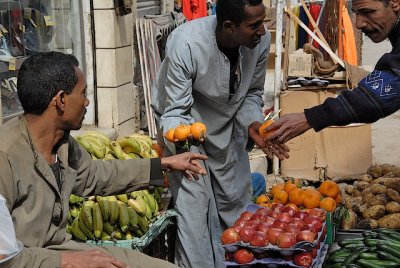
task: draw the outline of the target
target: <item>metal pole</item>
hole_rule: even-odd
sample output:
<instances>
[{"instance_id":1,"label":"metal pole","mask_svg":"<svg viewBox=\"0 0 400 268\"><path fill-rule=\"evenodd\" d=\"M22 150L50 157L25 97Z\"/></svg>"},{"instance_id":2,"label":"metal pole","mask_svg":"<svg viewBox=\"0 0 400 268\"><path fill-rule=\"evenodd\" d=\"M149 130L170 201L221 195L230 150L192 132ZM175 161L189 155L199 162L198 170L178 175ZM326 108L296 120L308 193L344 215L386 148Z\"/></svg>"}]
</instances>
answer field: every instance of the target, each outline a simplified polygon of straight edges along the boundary
<instances>
[{"instance_id":1,"label":"metal pole","mask_svg":"<svg viewBox=\"0 0 400 268\"><path fill-rule=\"evenodd\" d=\"M276 7L276 38L275 45L276 43L275 62L275 66L274 89L274 112L278 112L280 108L279 98L281 90L282 80L281 82L282 77L281 73L282 51L282 44L283 22L283 14L285 5L285 0L277 0ZM280 173L279 166L279 160L275 155L273 161L273 171L276 176Z\"/></svg>"}]
</instances>

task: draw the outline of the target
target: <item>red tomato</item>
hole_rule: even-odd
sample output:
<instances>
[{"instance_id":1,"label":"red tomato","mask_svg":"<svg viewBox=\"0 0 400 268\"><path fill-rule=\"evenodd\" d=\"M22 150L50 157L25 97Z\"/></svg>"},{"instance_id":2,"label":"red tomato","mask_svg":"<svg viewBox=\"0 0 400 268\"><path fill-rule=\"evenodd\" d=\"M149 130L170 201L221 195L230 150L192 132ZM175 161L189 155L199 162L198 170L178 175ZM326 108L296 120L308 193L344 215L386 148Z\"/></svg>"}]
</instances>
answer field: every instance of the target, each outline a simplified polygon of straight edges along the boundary
<instances>
[{"instance_id":1,"label":"red tomato","mask_svg":"<svg viewBox=\"0 0 400 268\"><path fill-rule=\"evenodd\" d=\"M309 267L312 265L312 261L313 259L311 255L311 253L307 252L302 252L293 255L293 263L299 266L304 267Z\"/></svg>"}]
</instances>

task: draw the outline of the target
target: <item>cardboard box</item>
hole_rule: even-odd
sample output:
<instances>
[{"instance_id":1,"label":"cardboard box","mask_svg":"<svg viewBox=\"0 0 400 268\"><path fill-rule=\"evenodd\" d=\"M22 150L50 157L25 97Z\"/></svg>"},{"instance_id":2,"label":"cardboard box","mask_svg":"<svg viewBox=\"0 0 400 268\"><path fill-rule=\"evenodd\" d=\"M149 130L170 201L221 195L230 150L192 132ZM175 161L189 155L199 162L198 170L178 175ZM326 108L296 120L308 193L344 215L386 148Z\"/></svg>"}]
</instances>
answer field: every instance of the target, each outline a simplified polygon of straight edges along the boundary
<instances>
[{"instance_id":1,"label":"cardboard box","mask_svg":"<svg viewBox=\"0 0 400 268\"><path fill-rule=\"evenodd\" d=\"M296 52L290 54L289 57L288 72L288 76L295 77L309 77L312 75L313 59L311 54L309 54Z\"/></svg>"},{"instance_id":2,"label":"cardboard box","mask_svg":"<svg viewBox=\"0 0 400 268\"><path fill-rule=\"evenodd\" d=\"M290 149L290 158L281 162L281 175L307 179L313 181L317 181L327 176L331 178L354 177L365 173L372 164L372 153L371 130L370 125L358 124L342 127L330 127L317 133L312 129L301 135L291 140L287 144ZM309 108L322 103L326 98L336 96L332 93L323 91L287 91L281 95L280 100L281 110L282 114L301 112L306 108Z\"/></svg>"}]
</instances>

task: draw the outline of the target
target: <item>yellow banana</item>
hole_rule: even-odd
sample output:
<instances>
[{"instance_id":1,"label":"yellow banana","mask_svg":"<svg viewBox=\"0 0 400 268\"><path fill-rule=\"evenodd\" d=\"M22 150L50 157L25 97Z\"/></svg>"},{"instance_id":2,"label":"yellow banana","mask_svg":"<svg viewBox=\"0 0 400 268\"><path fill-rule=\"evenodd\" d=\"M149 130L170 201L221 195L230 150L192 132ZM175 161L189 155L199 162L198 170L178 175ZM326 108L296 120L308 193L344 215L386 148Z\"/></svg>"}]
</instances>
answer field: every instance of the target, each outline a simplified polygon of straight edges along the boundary
<instances>
[{"instance_id":1,"label":"yellow banana","mask_svg":"<svg viewBox=\"0 0 400 268\"><path fill-rule=\"evenodd\" d=\"M159 158L159 156L156 150L152 149L151 150L151 158Z\"/></svg>"},{"instance_id":2,"label":"yellow banana","mask_svg":"<svg viewBox=\"0 0 400 268\"><path fill-rule=\"evenodd\" d=\"M109 196L108 198L110 206L110 215L109 220L111 224L115 224L118 219L118 215L119 211L117 199L115 196Z\"/></svg>"},{"instance_id":3,"label":"yellow banana","mask_svg":"<svg viewBox=\"0 0 400 268\"><path fill-rule=\"evenodd\" d=\"M80 137L76 137L77 142L90 154L93 155L93 148L92 148L90 143Z\"/></svg>"},{"instance_id":4,"label":"yellow banana","mask_svg":"<svg viewBox=\"0 0 400 268\"><path fill-rule=\"evenodd\" d=\"M140 156L134 153L128 153L128 154L132 159L136 159L141 157Z\"/></svg>"},{"instance_id":5,"label":"yellow banana","mask_svg":"<svg viewBox=\"0 0 400 268\"><path fill-rule=\"evenodd\" d=\"M148 202L149 204L153 215L156 216L158 212L157 210L156 212L156 206L158 210L158 206L157 202L153 196L154 195L149 194L148 193L147 198L149 202Z\"/></svg>"},{"instance_id":6,"label":"yellow banana","mask_svg":"<svg viewBox=\"0 0 400 268\"><path fill-rule=\"evenodd\" d=\"M118 204L119 210L119 225L122 231L122 232L126 232L128 230L129 224L129 214L126 205L121 201L120 200Z\"/></svg>"},{"instance_id":7,"label":"yellow banana","mask_svg":"<svg viewBox=\"0 0 400 268\"><path fill-rule=\"evenodd\" d=\"M86 241L87 239L86 235L82 232L78 225L78 218L76 218L73 222L71 226L71 231L75 238L80 239L78 240Z\"/></svg>"},{"instance_id":8,"label":"yellow banana","mask_svg":"<svg viewBox=\"0 0 400 268\"><path fill-rule=\"evenodd\" d=\"M151 148L153 141L151 137L147 135L143 135L138 133L135 133L129 136L131 137L142 140L148 144L149 144Z\"/></svg>"},{"instance_id":9,"label":"yellow banana","mask_svg":"<svg viewBox=\"0 0 400 268\"><path fill-rule=\"evenodd\" d=\"M105 155L106 148L104 144L103 144L100 146L92 141L93 140L87 140L87 142L91 145L93 152L92 156L93 155L98 159L103 159Z\"/></svg>"},{"instance_id":10,"label":"yellow banana","mask_svg":"<svg viewBox=\"0 0 400 268\"><path fill-rule=\"evenodd\" d=\"M129 137L124 137L122 138L117 140L118 144L122 147L124 152L129 153L135 153L139 154L141 150L140 144L133 138Z\"/></svg>"},{"instance_id":11,"label":"yellow banana","mask_svg":"<svg viewBox=\"0 0 400 268\"><path fill-rule=\"evenodd\" d=\"M134 208L139 215L145 215L147 210L146 203L139 195L136 199L129 199L128 202L129 205Z\"/></svg>"},{"instance_id":12,"label":"yellow banana","mask_svg":"<svg viewBox=\"0 0 400 268\"><path fill-rule=\"evenodd\" d=\"M108 235L112 235L113 231L114 231L114 227L112 226L110 222L103 222L103 231L107 233Z\"/></svg>"},{"instance_id":13,"label":"yellow banana","mask_svg":"<svg viewBox=\"0 0 400 268\"><path fill-rule=\"evenodd\" d=\"M93 209L93 222L94 234L95 238L99 239L101 236L103 229L103 217L101 213L101 209L99 203L95 203L93 206L92 211Z\"/></svg>"},{"instance_id":14,"label":"yellow banana","mask_svg":"<svg viewBox=\"0 0 400 268\"><path fill-rule=\"evenodd\" d=\"M136 214L136 210L132 207L128 206L127 209L129 217L129 222L131 226L137 226L138 221L138 217L139 217L137 213Z\"/></svg>"},{"instance_id":15,"label":"yellow banana","mask_svg":"<svg viewBox=\"0 0 400 268\"><path fill-rule=\"evenodd\" d=\"M102 215L104 221L107 221L109 219L110 213L110 204L108 198L99 196L97 196L96 199L100 206L101 211Z\"/></svg>"},{"instance_id":16,"label":"yellow banana","mask_svg":"<svg viewBox=\"0 0 400 268\"><path fill-rule=\"evenodd\" d=\"M81 219L82 217L83 222L87 228L91 231L93 231L93 222L92 211L92 207L94 203L93 201L89 200L84 203L81 209L80 216Z\"/></svg>"},{"instance_id":17,"label":"yellow banana","mask_svg":"<svg viewBox=\"0 0 400 268\"><path fill-rule=\"evenodd\" d=\"M118 160L119 159L123 160L125 159L123 155L123 151L122 148L118 142L114 141L112 141L110 145L114 153L114 154Z\"/></svg>"},{"instance_id":18,"label":"yellow banana","mask_svg":"<svg viewBox=\"0 0 400 268\"><path fill-rule=\"evenodd\" d=\"M125 159L127 160L128 159L135 159L129 155L131 154L128 154L124 152L122 153L124 158Z\"/></svg>"},{"instance_id":19,"label":"yellow banana","mask_svg":"<svg viewBox=\"0 0 400 268\"><path fill-rule=\"evenodd\" d=\"M80 209L78 209L78 208L74 206L74 207L71 208L69 212L70 212L70 215L74 218L78 217L80 213Z\"/></svg>"},{"instance_id":20,"label":"yellow banana","mask_svg":"<svg viewBox=\"0 0 400 268\"><path fill-rule=\"evenodd\" d=\"M113 237L119 240L123 239L123 235L120 229L116 227L114 227L114 232L113 230L112 237Z\"/></svg>"},{"instance_id":21,"label":"yellow banana","mask_svg":"<svg viewBox=\"0 0 400 268\"><path fill-rule=\"evenodd\" d=\"M126 204L128 203L128 198L127 194L119 194L121 195L116 195L117 199L121 201Z\"/></svg>"},{"instance_id":22,"label":"yellow banana","mask_svg":"<svg viewBox=\"0 0 400 268\"><path fill-rule=\"evenodd\" d=\"M96 137L88 135L81 135L80 138L89 142L94 143L99 147L102 147L106 145L101 141L103 140L99 139Z\"/></svg>"},{"instance_id":23,"label":"yellow banana","mask_svg":"<svg viewBox=\"0 0 400 268\"><path fill-rule=\"evenodd\" d=\"M146 218L145 216L140 216L138 220L138 224L140 228L143 232L144 233L146 233L148 231L149 227L149 223Z\"/></svg>"},{"instance_id":24,"label":"yellow banana","mask_svg":"<svg viewBox=\"0 0 400 268\"><path fill-rule=\"evenodd\" d=\"M125 233L125 239L128 240L132 240L133 238L133 236L129 230Z\"/></svg>"},{"instance_id":25,"label":"yellow banana","mask_svg":"<svg viewBox=\"0 0 400 268\"><path fill-rule=\"evenodd\" d=\"M81 216L80 218L79 216L78 221L78 225L80 230L84 233L88 240L89 239L94 240L94 236L92 231L90 230L89 229L85 224Z\"/></svg>"},{"instance_id":26,"label":"yellow banana","mask_svg":"<svg viewBox=\"0 0 400 268\"><path fill-rule=\"evenodd\" d=\"M142 190L138 190L134 191L130 193L131 197L135 198L135 200L138 196L143 197L144 194Z\"/></svg>"},{"instance_id":27,"label":"yellow banana","mask_svg":"<svg viewBox=\"0 0 400 268\"><path fill-rule=\"evenodd\" d=\"M104 160L111 160L116 159L114 155L111 153L107 153L103 159Z\"/></svg>"},{"instance_id":28,"label":"yellow banana","mask_svg":"<svg viewBox=\"0 0 400 268\"><path fill-rule=\"evenodd\" d=\"M100 132L92 131L87 131L89 132L85 132L82 136L92 136L97 138L102 141L102 142L108 146L109 146L109 145L111 141L109 137L104 134Z\"/></svg>"}]
</instances>

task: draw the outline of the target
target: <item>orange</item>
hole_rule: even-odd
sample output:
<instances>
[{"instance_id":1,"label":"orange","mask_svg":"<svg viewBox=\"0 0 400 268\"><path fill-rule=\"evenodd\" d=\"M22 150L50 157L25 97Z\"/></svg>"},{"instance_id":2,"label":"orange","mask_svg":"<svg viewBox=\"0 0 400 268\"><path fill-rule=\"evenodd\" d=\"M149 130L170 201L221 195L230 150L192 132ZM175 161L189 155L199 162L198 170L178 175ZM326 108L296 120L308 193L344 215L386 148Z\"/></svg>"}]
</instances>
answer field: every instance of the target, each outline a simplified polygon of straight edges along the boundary
<instances>
[{"instance_id":1,"label":"orange","mask_svg":"<svg viewBox=\"0 0 400 268\"><path fill-rule=\"evenodd\" d=\"M273 203L260 203L259 206L271 208L272 204Z\"/></svg>"},{"instance_id":2,"label":"orange","mask_svg":"<svg viewBox=\"0 0 400 268\"><path fill-rule=\"evenodd\" d=\"M289 193L289 202L297 206L299 206L303 204L304 196L304 191L298 188L297 188L293 190Z\"/></svg>"},{"instance_id":3,"label":"orange","mask_svg":"<svg viewBox=\"0 0 400 268\"><path fill-rule=\"evenodd\" d=\"M199 140L205 137L206 129L206 125L200 122L195 122L195 123L191 125L190 130L191 136L192 134L193 139L198 140Z\"/></svg>"},{"instance_id":4,"label":"orange","mask_svg":"<svg viewBox=\"0 0 400 268\"><path fill-rule=\"evenodd\" d=\"M173 128L169 129L163 136L168 140L166 141L173 142L174 142L174 133L175 129Z\"/></svg>"},{"instance_id":5,"label":"orange","mask_svg":"<svg viewBox=\"0 0 400 268\"><path fill-rule=\"evenodd\" d=\"M263 195L258 196L256 200L256 204L258 204L258 205L262 203L269 203L270 201L269 197L265 194L261 194Z\"/></svg>"},{"instance_id":6,"label":"orange","mask_svg":"<svg viewBox=\"0 0 400 268\"><path fill-rule=\"evenodd\" d=\"M272 196L275 196L276 192L284 190L284 184L276 184L278 185L274 185L271 189L271 192Z\"/></svg>"},{"instance_id":7,"label":"orange","mask_svg":"<svg viewBox=\"0 0 400 268\"><path fill-rule=\"evenodd\" d=\"M338 204L342 204L343 199L341 195L339 194L338 194L335 199L337 205Z\"/></svg>"},{"instance_id":8,"label":"orange","mask_svg":"<svg viewBox=\"0 0 400 268\"><path fill-rule=\"evenodd\" d=\"M287 182L284 187L284 191L286 191L289 195L291 191L295 189L297 189L297 188L296 184L294 184L291 182Z\"/></svg>"},{"instance_id":9,"label":"orange","mask_svg":"<svg viewBox=\"0 0 400 268\"><path fill-rule=\"evenodd\" d=\"M264 130L275 121L273 120L267 120L260 126L259 131L259 135L264 139L266 139L269 135L273 133L273 131L265 132Z\"/></svg>"},{"instance_id":10,"label":"orange","mask_svg":"<svg viewBox=\"0 0 400 268\"><path fill-rule=\"evenodd\" d=\"M179 125L175 128L174 135L174 139L178 139L176 140L183 142L181 141L186 141L190 134L190 129L191 129L189 125Z\"/></svg>"},{"instance_id":11,"label":"orange","mask_svg":"<svg viewBox=\"0 0 400 268\"><path fill-rule=\"evenodd\" d=\"M278 191L274 196L274 197L273 201L277 203L284 204L286 204L288 200L288 194L284 191Z\"/></svg>"},{"instance_id":12,"label":"orange","mask_svg":"<svg viewBox=\"0 0 400 268\"><path fill-rule=\"evenodd\" d=\"M324 197L320 202L320 207L321 209L325 209L327 212L331 212L335 211L337 205L335 199L334 199L330 197Z\"/></svg>"},{"instance_id":13,"label":"orange","mask_svg":"<svg viewBox=\"0 0 400 268\"><path fill-rule=\"evenodd\" d=\"M337 184L335 182L331 181L324 181L320 186L319 191L322 195L334 198L339 194L339 188Z\"/></svg>"},{"instance_id":14,"label":"orange","mask_svg":"<svg viewBox=\"0 0 400 268\"><path fill-rule=\"evenodd\" d=\"M304 195L303 204L305 208L310 208L308 209L319 207L320 203L320 194L318 191L309 189L304 192Z\"/></svg>"},{"instance_id":15,"label":"orange","mask_svg":"<svg viewBox=\"0 0 400 268\"><path fill-rule=\"evenodd\" d=\"M319 199L322 199L322 195L318 190L311 188L305 188L304 191L305 194L308 194L317 195Z\"/></svg>"}]
</instances>

